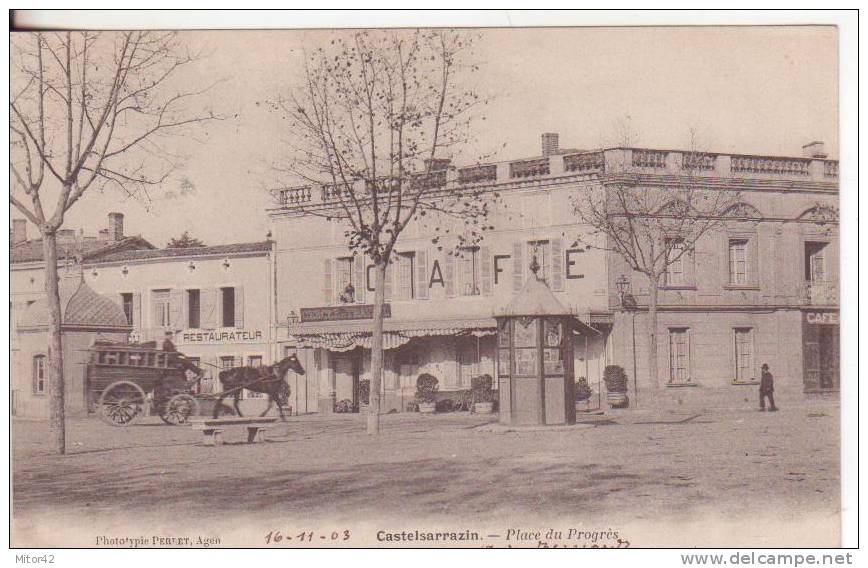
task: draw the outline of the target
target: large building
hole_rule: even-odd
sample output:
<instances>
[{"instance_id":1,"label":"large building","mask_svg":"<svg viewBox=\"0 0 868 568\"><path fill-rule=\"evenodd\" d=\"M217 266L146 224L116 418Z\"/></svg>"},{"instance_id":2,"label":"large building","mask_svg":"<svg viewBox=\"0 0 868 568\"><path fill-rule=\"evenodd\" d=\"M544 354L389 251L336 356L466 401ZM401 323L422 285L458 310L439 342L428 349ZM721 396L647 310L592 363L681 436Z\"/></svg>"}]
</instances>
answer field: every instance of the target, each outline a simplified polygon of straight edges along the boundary
<instances>
[{"instance_id":1,"label":"large building","mask_svg":"<svg viewBox=\"0 0 868 568\"><path fill-rule=\"evenodd\" d=\"M457 238L442 237L447 222L433 217L410 225L402 235L386 283L384 411L404 411L413 402L416 378L422 373L434 374L444 395L470 388L472 377L488 374L498 379L495 314L520 291L535 266L551 292L575 317L575 377L584 377L598 395L605 391L601 378L607 364L621 365L631 378L631 391L651 391L648 364L648 280L609 249L607 240L579 222L574 204L624 183L650 188L675 187L688 181L711 191L726 191L738 196L717 227L699 240L695 252L668 268L658 298L657 340L659 388L696 386L741 397L745 386L756 384L762 363L770 364L784 397L839 389L837 162L826 158L820 143L807 144L800 158L704 153L697 169L693 152L618 147L592 151L560 150L556 134L545 134L539 157L463 167L442 161L432 180L445 191L496 192L500 197L488 222L496 228L477 246L455 251ZM110 216L110 231L95 240L64 232L60 238L62 264L80 262L85 284L121 306L134 340L160 340L167 329L175 330L177 347L198 360L213 378L218 368L271 363L296 352L308 373L288 376L294 413L328 412L359 408L359 383L369 376L373 275L371 262L348 251L343 226L326 216L338 202L331 187L310 185L278 191L279 205L268 212L274 229L272 241L179 249L157 249L139 237L124 237L121 215ZM40 242L27 240L20 222L13 229L11 280L13 389L30 387L29 398L44 396L48 378L34 361L21 361L18 318L45 293Z\"/></svg>"},{"instance_id":2,"label":"large building","mask_svg":"<svg viewBox=\"0 0 868 568\"><path fill-rule=\"evenodd\" d=\"M449 239L432 246L436 222L411 224L402 237L386 285L384 409L401 411L412 401L416 377L424 371L437 376L441 392L467 389L473 376L488 373L497 378L494 312L516 294L529 274L530 259L536 257L547 285L579 321L574 368L598 391L603 368L611 363L623 366L640 390L651 388L646 361L648 280L631 272L617 254L605 251L607 242L586 248L575 243L579 233L587 245L589 231L574 214L573 200L623 182L650 187L665 187L692 179L710 191L727 191L739 196L720 228L702 237L694 254L671 268L659 297L658 368L662 387L688 385L734 389L757 382L761 363L771 364L785 393L838 389L837 212L838 191L837 162L826 158L820 143L808 144L800 158L703 153L701 168L686 167L694 152L619 147L593 151L559 150L556 134L545 134L541 156L516 161L460 167L446 166L435 177L445 191L490 190L502 197L491 223L495 228L478 247L451 256ZM370 372L371 263L348 252L342 226L325 217L338 202L329 186L308 185L279 191L280 206L271 211L276 240L277 312L283 333L277 335L284 349L298 348L319 383L319 411L358 405L358 382ZM627 292L634 301L621 302Z\"/></svg>"}]
</instances>

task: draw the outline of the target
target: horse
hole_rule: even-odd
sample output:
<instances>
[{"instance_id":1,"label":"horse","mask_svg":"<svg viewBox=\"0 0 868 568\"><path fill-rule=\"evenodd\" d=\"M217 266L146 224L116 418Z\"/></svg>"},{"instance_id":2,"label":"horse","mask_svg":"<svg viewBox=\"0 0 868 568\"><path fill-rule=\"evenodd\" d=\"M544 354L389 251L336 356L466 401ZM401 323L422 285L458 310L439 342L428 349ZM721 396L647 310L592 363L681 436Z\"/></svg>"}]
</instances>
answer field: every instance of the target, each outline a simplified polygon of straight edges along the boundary
<instances>
[{"instance_id":1,"label":"horse","mask_svg":"<svg viewBox=\"0 0 868 568\"><path fill-rule=\"evenodd\" d=\"M242 416L239 405L242 389L267 394L269 398L268 405L261 416L267 414L273 403L277 404L282 420L285 420L283 408L287 405L290 389L284 377L288 369L303 376L305 372L295 353L270 366L253 367L245 366L223 370L218 375L222 388L214 407L213 417L217 419L224 397L233 396L234 400L233 405L238 417Z\"/></svg>"}]
</instances>

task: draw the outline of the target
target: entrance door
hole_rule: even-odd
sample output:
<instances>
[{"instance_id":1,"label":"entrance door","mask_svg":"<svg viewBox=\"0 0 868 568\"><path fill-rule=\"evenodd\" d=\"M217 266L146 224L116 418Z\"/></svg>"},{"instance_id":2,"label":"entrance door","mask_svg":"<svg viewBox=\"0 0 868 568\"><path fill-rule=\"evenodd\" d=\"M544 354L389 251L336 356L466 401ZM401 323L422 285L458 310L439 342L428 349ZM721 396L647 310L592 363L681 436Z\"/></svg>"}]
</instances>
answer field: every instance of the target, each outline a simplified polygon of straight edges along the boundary
<instances>
[{"instance_id":1,"label":"entrance door","mask_svg":"<svg viewBox=\"0 0 868 568\"><path fill-rule=\"evenodd\" d=\"M839 327L835 325L806 325L804 329L804 374L805 391L834 391L839 390Z\"/></svg>"},{"instance_id":2,"label":"entrance door","mask_svg":"<svg viewBox=\"0 0 868 568\"><path fill-rule=\"evenodd\" d=\"M358 390L360 359L354 352L353 354L341 354L335 358L335 373L336 411L351 412L357 410L358 406Z\"/></svg>"}]
</instances>

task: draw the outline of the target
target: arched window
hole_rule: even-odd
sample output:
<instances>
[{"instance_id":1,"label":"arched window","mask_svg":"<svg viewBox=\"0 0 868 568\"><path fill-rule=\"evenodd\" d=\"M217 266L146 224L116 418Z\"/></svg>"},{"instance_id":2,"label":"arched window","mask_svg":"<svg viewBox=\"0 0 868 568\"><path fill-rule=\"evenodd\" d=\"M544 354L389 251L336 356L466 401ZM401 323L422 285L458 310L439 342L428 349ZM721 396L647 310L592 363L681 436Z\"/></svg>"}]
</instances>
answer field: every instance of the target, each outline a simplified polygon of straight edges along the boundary
<instances>
[{"instance_id":1,"label":"arched window","mask_svg":"<svg viewBox=\"0 0 868 568\"><path fill-rule=\"evenodd\" d=\"M33 394L40 395L44 395L47 389L48 375L48 363L46 355L37 355L33 357L33 381L32 386Z\"/></svg>"}]
</instances>

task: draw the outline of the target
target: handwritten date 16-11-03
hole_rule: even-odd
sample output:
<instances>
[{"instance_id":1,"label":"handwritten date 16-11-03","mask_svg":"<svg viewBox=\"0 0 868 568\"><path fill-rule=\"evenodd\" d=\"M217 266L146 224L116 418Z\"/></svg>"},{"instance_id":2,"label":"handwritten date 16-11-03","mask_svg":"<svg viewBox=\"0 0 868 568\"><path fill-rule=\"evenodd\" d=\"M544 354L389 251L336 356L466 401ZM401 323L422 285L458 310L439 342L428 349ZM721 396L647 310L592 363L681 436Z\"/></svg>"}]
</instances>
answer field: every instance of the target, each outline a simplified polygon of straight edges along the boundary
<instances>
[{"instance_id":1,"label":"handwritten date 16-11-03","mask_svg":"<svg viewBox=\"0 0 868 568\"><path fill-rule=\"evenodd\" d=\"M302 543L311 543L325 541L348 541L351 537L351 531L347 529L322 533L318 533L313 531L302 531L296 534L292 534L292 531L283 532L279 530L270 531L264 536L266 544L277 544L290 541Z\"/></svg>"}]
</instances>

